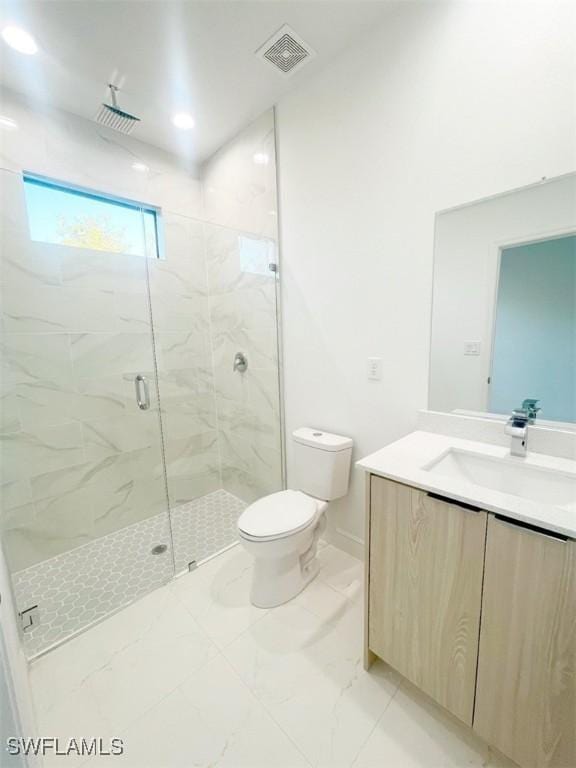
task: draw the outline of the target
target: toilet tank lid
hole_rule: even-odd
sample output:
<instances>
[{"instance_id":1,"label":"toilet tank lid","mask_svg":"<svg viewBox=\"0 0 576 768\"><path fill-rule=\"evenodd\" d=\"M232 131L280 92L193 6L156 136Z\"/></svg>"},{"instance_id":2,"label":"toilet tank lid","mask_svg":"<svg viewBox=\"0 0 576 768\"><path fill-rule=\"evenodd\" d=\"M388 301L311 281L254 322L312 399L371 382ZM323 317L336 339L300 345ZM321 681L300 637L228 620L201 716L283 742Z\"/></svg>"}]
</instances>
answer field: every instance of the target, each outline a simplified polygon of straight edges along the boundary
<instances>
[{"instance_id":1,"label":"toilet tank lid","mask_svg":"<svg viewBox=\"0 0 576 768\"><path fill-rule=\"evenodd\" d=\"M353 442L351 438L326 432L322 430L312 428L304 427L295 430L292 434L293 439L298 443L327 451L340 451L352 448Z\"/></svg>"}]
</instances>

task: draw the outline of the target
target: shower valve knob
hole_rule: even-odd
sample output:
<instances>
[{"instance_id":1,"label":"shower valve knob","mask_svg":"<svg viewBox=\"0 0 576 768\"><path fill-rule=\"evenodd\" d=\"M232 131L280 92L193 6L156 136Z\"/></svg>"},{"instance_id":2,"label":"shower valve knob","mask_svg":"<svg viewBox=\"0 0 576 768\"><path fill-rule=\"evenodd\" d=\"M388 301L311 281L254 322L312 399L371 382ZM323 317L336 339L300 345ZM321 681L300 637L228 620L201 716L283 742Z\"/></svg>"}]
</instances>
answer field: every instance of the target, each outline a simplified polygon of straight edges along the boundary
<instances>
[{"instance_id":1,"label":"shower valve knob","mask_svg":"<svg viewBox=\"0 0 576 768\"><path fill-rule=\"evenodd\" d=\"M235 355L233 365L233 371L237 371L243 374L247 369L248 365L248 361L246 356L241 352L237 352Z\"/></svg>"}]
</instances>

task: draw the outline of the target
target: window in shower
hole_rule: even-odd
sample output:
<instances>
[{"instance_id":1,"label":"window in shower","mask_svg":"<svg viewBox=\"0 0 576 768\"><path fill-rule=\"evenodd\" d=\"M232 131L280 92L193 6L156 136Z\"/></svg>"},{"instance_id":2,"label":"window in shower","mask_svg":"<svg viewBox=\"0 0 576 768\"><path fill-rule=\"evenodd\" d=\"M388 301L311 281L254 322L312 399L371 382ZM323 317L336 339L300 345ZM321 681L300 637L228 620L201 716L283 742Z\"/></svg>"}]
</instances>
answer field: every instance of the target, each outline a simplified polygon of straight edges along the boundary
<instances>
[{"instance_id":1,"label":"window in shower","mask_svg":"<svg viewBox=\"0 0 576 768\"><path fill-rule=\"evenodd\" d=\"M154 207L103 193L74 186L66 183L26 173L23 177L28 215L30 237L34 241L107 252L155 258L161 258L160 210Z\"/></svg>"}]
</instances>

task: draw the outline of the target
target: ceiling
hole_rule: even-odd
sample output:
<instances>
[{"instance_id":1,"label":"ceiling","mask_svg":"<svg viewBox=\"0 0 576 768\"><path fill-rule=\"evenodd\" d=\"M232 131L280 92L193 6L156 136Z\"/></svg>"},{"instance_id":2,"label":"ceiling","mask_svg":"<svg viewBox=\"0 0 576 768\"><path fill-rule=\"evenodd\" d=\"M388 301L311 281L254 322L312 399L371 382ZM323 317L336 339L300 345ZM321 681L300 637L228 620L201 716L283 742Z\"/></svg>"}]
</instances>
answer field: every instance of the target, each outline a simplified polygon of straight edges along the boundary
<instances>
[{"instance_id":1,"label":"ceiling","mask_svg":"<svg viewBox=\"0 0 576 768\"><path fill-rule=\"evenodd\" d=\"M142 119L132 136L176 153L184 153L195 162L201 162L258 115L277 102L286 91L297 86L329 63L330 59L381 19L389 6L386 2L353 0L261 1L129 0L50 0L4 0L0 24L14 23L32 32L42 50L35 56L22 56L0 40L0 80L5 86L91 120L101 102L107 99L107 82L120 84L119 105ZM286 22L317 52L315 57L288 79L253 53ZM182 132L171 125L171 115L176 112L191 112L197 124L192 131Z\"/></svg>"}]
</instances>

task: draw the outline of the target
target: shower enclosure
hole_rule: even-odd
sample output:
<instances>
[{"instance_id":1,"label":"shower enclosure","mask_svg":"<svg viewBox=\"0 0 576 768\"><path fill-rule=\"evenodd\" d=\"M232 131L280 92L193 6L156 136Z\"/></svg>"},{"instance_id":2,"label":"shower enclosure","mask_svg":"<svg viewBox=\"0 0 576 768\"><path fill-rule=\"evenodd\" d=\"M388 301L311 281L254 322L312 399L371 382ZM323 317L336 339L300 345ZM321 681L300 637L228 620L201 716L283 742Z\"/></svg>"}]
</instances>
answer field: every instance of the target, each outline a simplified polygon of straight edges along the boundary
<instances>
[{"instance_id":1,"label":"shower enclosure","mask_svg":"<svg viewBox=\"0 0 576 768\"><path fill-rule=\"evenodd\" d=\"M16 126L2 135L1 345L2 397L0 448L2 546L8 561L28 655L38 654L236 542L236 519L247 503L283 487L283 468L278 353L276 194L273 112L266 113L197 170L162 150L68 113L32 106L16 94L4 93L3 110ZM233 365L239 353L248 365Z\"/></svg>"}]
</instances>

